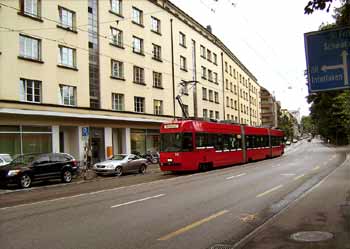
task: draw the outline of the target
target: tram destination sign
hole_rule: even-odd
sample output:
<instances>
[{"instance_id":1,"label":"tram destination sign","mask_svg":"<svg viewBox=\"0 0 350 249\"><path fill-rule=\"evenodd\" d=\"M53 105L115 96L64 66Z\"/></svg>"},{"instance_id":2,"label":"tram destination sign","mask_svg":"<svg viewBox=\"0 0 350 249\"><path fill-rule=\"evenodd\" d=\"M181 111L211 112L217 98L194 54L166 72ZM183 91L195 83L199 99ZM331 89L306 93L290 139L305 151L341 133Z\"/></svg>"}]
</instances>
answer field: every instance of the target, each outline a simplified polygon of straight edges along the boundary
<instances>
[{"instance_id":1,"label":"tram destination sign","mask_svg":"<svg viewBox=\"0 0 350 249\"><path fill-rule=\"evenodd\" d=\"M350 88L350 78L349 80L350 72L350 26L333 29L322 31L312 32L304 34L306 59L307 65L308 83L309 93L325 91L346 89Z\"/></svg>"}]
</instances>

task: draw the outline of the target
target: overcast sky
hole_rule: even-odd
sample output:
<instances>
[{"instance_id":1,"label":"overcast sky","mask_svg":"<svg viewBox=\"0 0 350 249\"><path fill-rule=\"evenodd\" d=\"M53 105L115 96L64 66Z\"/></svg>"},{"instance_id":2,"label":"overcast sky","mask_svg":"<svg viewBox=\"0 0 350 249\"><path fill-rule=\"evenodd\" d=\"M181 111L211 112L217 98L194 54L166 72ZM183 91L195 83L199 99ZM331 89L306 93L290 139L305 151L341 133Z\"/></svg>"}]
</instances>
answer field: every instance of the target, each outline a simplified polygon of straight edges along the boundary
<instances>
[{"instance_id":1,"label":"overcast sky","mask_svg":"<svg viewBox=\"0 0 350 249\"><path fill-rule=\"evenodd\" d=\"M211 25L214 34L223 41L226 45L257 78L259 84L267 88L270 92L275 94L277 100L281 101L282 108L293 110L300 109L302 115L309 115L309 107L305 98L308 94L304 72L306 68L304 44L304 33L317 30L322 23L333 23L332 12L318 11L311 15L304 15L303 9L308 0L217 0L170 0L204 26Z\"/></svg>"}]
</instances>

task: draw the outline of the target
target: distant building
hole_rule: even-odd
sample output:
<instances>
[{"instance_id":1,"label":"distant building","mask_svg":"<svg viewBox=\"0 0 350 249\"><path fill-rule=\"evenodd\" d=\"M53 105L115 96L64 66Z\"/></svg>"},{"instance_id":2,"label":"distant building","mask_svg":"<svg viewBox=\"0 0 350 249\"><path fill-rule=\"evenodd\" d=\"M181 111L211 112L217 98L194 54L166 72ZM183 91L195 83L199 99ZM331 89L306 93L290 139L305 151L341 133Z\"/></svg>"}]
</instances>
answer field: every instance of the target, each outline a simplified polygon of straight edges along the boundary
<instances>
[{"instance_id":1,"label":"distant building","mask_svg":"<svg viewBox=\"0 0 350 249\"><path fill-rule=\"evenodd\" d=\"M299 125L301 121L300 109L296 110L291 110L289 111L297 121Z\"/></svg>"},{"instance_id":2,"label":"distant building","mask_svg":"<svg viewBox=\"0 0 350 249\"><path fill-rule=\"evenodd\" d=\"M278 125L278 119L281 107L280 101L276 101L274 96L266 89L262 87L261 88L260 92L261 104L261 116L262 126L271 127L277 127Z\"/></svg>"},{"instance_id":3,"label":"distant building","mask_svg":"<svg viewBox=\"0 0 350 249\"><path fill-rule=\"evenodd\" d=\"M293 111L289 111L286 109L281 109L281 115L283 116L287 116L289 120L291 120L293 124L293 137L295 138L300 136L299 126L297 118L296 118L292 112Z\"/></svg>"}]
</instances>

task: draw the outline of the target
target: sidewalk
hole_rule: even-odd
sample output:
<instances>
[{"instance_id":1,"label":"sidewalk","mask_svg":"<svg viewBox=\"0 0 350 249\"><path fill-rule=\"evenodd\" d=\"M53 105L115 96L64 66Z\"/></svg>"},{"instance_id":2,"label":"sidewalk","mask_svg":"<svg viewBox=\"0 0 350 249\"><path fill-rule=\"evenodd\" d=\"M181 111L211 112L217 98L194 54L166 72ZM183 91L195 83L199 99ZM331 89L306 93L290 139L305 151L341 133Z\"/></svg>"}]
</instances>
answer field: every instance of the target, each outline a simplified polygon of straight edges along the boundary
<instances>
[{"instance_id":1,"label":"sidewalk","mask_svg":"<svg viewBox=\"0 0 350 249\"><path fill-rule=\"evenodd\" d=\"M345 162L318 184L304 196L285 210L271 221L262 226L260 230L240 248L251 249L331 249L350 249L350 160L348 157ZM295 241L291 236L296 233L305 231L318 231L330 233L334 238L322 241L317 240L326 238L326 234L314 233L308 233L308 236L301 236L302 234L295 235L304 241ZM310 242L310 240L316 240L319 242Z\"/></svg>"}]
</instances>

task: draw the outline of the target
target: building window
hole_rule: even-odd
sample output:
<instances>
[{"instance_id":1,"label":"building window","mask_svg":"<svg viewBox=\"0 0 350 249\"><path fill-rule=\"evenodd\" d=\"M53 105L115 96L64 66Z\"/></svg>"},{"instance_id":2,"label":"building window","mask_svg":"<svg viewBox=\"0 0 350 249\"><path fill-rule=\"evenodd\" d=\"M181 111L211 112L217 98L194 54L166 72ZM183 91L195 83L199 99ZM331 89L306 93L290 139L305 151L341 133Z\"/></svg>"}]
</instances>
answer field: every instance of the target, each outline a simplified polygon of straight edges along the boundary
<instances>
[{"instance_id":1,"label":"building window","mask_svg":"<svg viewBox=\"0 0 350 249\"><path fill-rule=\"evenodd\" d=\"M143 39L133 36L133 51L134 53L143 54Z\"/></svg>"},{"instance_id":2,"label":"building window","mask_svg":"<svg viewBox=\"0 0 350 249\"><path fill-rule=\"evenodd\" d=\"M230 114L227 114L227 118L225 119L229 120L230 118Z\"/></svg>"},{"instance_id":3,"label":"building window","mask_svg":"<svg viewBox=\"0 0 350 249\"><path fill-rule=\"evenodd\" d=\"M229 66L230 74L232 77L232 66L231 65Z\"/></svg>"},{"instance_id":4,"label":"building window","mask_svg":"<svg viewBox=\"0 0 350 249\"><path fill-rule=\"evenodd\" d=\"M142 11L139 9L135 7L133 7L132 10L132 21L137 24L142 25L143 25L143 11Z\"/></svg>"},{"instance_id":5,"label":"building window","mask_svg":"<svg viewBox=\"0 0 350 249\"><path fill-rule=\"evenodd\" d=\"M111 43L117 46L122 47L123 45L123 32L120 30L112 27L110 28L111 30Z\"/></svg>"},{"instance_id":6,"label":"building window","mask_svg":"<svg viewBox=\"0 0 350 249\"><path fill-rule=\"evenodd\" d=\"M62 46L59 46L59 50L60 54L59 53L60 59L59 64L65 66L75 68L76 66L76 50L74 49Z\"/></svg>"},{"instance_id":7,"label":"building window","mask_svg":"<svg viewBox=\"0 0 350 249\"><path fill-rule=\"evenodd\" d=\"M145 111L145 98L143 97L134 97L134 110L135 112L144 113Z\"/></svg>"},{"instance_id":8,"label":"building window","mask_svg":"<svg viewBox=\"0 0 350 249\"><path fill-rule=\"evenodd\" d=\"M229 90L229 84L228 79L225 80L226 86L226 90Z\"/></svg>"},{"instance_id":9,"label":"building window","mask_svg":"<svg viewBox=\"0 0 350 249\"><path fill-rule=\"evenodd\" d=\"M207 89L203 87L202 90L202 98L203 100L207 100L208 96L207 98Z\"/></svg>"},{"instance_id":10,"label":"building window","mask_svg":"<svg viewBox=\"0 0 350 249\"><path fill-rule=\"evenodd\" d=\"M234 109L237 110L237 100L235 100L234 103Z\"/></svg>"},{"instance_id":11,"label":"building window","mask_svg":"<svg viewBox=\"0 0 350 249\"><path fill-rule=\"evenodd\" d=\"M219 120L217 119L221 118L219 116L219 111L215 111L215 119Z\"/></svg>"},{"instance_id":12,"label":"building window","mask_svg":"<svg viewBox=\"0 0 350 249\"><path fill-rule=\"evenodd\" d=\"M144 69L136 66L135 67L134 65L133 70L134 83L141 84L145 84L144 81L145 77L144 76Z\"/></svg>"},{"instance_id":13,"label":"building window","mask_svg":"<svg viewBox=\"0 0 350 249\"><path fill-rule=\"evenodd\" d=\"M233 106L233 99L230 99L230 106L233 110L234 107Z\"/></svg>"},{"instance_id":14,"label":"building window","mask_svg":"<svg viewBox=\"0 0 350 249\"><path fill-rule=\"evenodd\" d=\"M153 101L154 107L154 114L157 115L163 115L163 101L161 100L155 100Z\"/></svg>"},{"instance_id":15,"label":"building window","mask_svg":"<svg viewBox=\"0 0 350 249\"><path fill-rule=\"evenodd\" d=\"M218 75L215 71L213 74L213 79L214 83L218 83Z\"/></svg>"},{"instance_id":16,"label":"building window","mask_svg":"<svg viewBox=\"0 0 350 249\"><path fill-rule=\"evenodd\" d=\"M226 107L229 107L229 97L227 95L226 100Z\"/></svg>"},{"instance_id":17,"label":"building window","mask_svg":"<svg viewBox=\"0 0 350 249\"><path fill-rule=\"evenodd\" d=\"M234 87L234 94L237 95L237 88L235 84Z\"/></svg>"},{"instance_id":18,"label":"building window","mask_svg":"<svg viewBox=\"0 0 350 249\"><path fill-rule=\"evenodd\" d=\"M225 62L225 72L228 72L228 64L229 63Z\"/></svg>"},{"instance_id":19,"label":"building window","mask_svg":"<svg viewBox=\"0 0 350 249\"><path fill-rule=\"evenodd\" d=\"M41 60L41 40L26 36L20 35L20 56L22 57L31 59L36 60Z\"/></svg>"},{"instance_id":20,"label":"building window","mask_svg":"<svg viewBox=\"0 0 350 249\"><path fill-rule=\"evenodd\" d=\"M41 13L41 0L22 0L20 1L21 5L21 12L27 15L29 15L35 17L39 17L40 19Z\"/></svg>"},{"instance_id":21,"label":"building window","mask_svg":"<svg viewBox=\"0 0 350 249\"><path fill-rule=\"evenodd\" d=\"M116 111L124 111L124 94L114 93L112 93L112 109Z\"/></svg>"},{"instance_id":22,"label":"building window","mask_svg":"<svg viewBox=\"0 0 350 249\"><path fill-rule=\"evenodd\" d=\"M162 88L162 74L159 72L153 72L153 87L158 88Z\"/></svg>"},{"instance_id":23,"label":"building window","mask_svg":"<svg viewBox=\"0 0 350 249\"><path fill-rule=\"evenodd\" d=\"M201 72L202 76L200 76L204 79L206 79L206 68L203 66L201 66Z\"/></svg>"},{"instance_id":24,"label":"building window","mask_svg":"<svg viewBox=\"0 0 350 249\"><path fill-rule=\"evenodd\" d=\"M23 101L27 102L40 103L41 101L41 81L32 80L26 79L20 79L20 100Z\"/></svg>"},{"instance_id":25,"label":"building window","mask_svg":"<svg viewBox=\"0 0 350 249\"><path fill-rule=\"evenodd\" d=\"M124 77L123 62L122 62L115 60L111 60L111 73L112 77L120 79L123 79Z\"/></svg>"},{"instance_id":26,"label":"building window","mask_svg":"<svg viewBox=\"0 0 350 249\"><path fill-rule=\"evenodd\" d=\"M213 110L210 110L209 112L209 116L212 120L214 118L214 114Z\"/></svg>"},{"instance_id":27,"label":"building window","mask_svg":"<svg viewBox=\"0 0 350 249\"><path fill-rule=\"evenodd\" d=\"M233 92L233 85L231 81L230 84L230 91Z\"/></svg>"},{"instance_id":28,"label":"building window","mask_svg":"<svg viewBox=\"0 0 350 249\"><path fill-rule=\"evenodd\" d=\"M214 99L215 103L219 103L219 94L220 93L216 92L214 94Z\"/></svg>"},{"instance_id":29,"label":"building window","mask_svg":"<svg viewBox=\"0 0 350 249\"><path fill-rule=\"evenodd\" d=\"M63 105L72 106L76 106L76 87L64 85L60 85L60 104Z\"/></svg>"},{"instance_id":30,"label":"building window","mask_svg":"<svg viewBox=\"0 0 350 249\"><path fill-rule=\"evenodd\" d=\"M154 44L153 45L153 59L160 61L161 61L161 46Z\"/></svg>"},{"instance_id":31,"label":"building window","mask_svg":"<svg viewBox=\"0 0 350 249\"><path fill-rule=\"evenodd\" d=\"M213 53L213 62L216 66L217 64L217 54Z\"/></svg>"},{"instance_id":32,"label":"building window","mask_svg":"<svg viewBox=\"0 0 350 249\"><path fill-rule=\"evenodd\" d=\"M212 71L208 69L208 80L212 82L213 80L213 76Z\"/></svg>"},{"instance_id":33,"label":"building window","mask_svg":"<svg viewBox=\"0 0 350 249\"><path fill-rule=\"evenodd\" d=\"M211 62L212 60L211 52L208 48L207 50L207 60Z\"/></svg>"},{"instance_id":34,"label":"building window","mask_svg":"<svg viewBox=\"0 0 350 249\"><path fill-rule=\"evenodd\" d=\"M180 69L186 71L187 71L187 67L186 58L182 56L180 56Z\"/></svg>"},{"instance_id":35,"label":"building window","mask_svg":"<svg viewBox=\"0 0 350 249\"><path fill-rule=\"evenodd\" d=\"M59 6L59 10L60 24L62 27L67 28L73 30L75 30L75 12L72 11L65 8Z\"/></svg>"},{"instance_id":36,"label":"building window","mask_svg":"<svg viewBox=\"0 0 350 249\"><path fill-rule=\"evenodd\" d=\"M213 90L209 90L209 101L212 102L213 102Z\"/></svg>"},{"instance_id":37,"label":"building window","mask_svg":"<svg viewBox=\"0 0 350 249\"><path fill-rule=\"evenodd\" d=\"M203 117L206 118L208 117L208 110L207 109L203 109Z\"/></svg>"},{"instance_id":38,"label":"building window","mask_svg":"<svg viewBox=\"0 0 350 249\"><path fill-rule=\"evenodd\" d=\"M110 0L111 7L111 11L119 15L122 15L122 0Z\"/></svg>"},{"instance_id":39,"label":"building window","mask_svg":"<svg viewBox=\"0 0 350 249\"><path fill-rule=\"evenodd\" d=\"M184 33L180 32L179 33L179 44L184 47L186 47L186 35Z\"/></svg>"},{"instance_id":40,"label":"building window","mask_svg":"<svg viewBox=\"0 0 350 249\"><path fill-rule=\"evenodd\" d=\"M206 50L204 46L202 45L200 45L200 54L202 58L206 58Z\"/></svg>"},{"instance_id":41,"label":"building window","mask_svg":"<svg viewBox=\"0 0 350 249\"><path fill-rule=\"evenodd\" d=\"M152 16L151 19L151 30L159 34L161 33L161 24L160 20Z\"/></svg>"}]
</instances>

